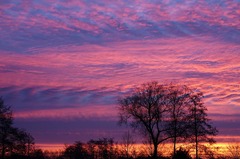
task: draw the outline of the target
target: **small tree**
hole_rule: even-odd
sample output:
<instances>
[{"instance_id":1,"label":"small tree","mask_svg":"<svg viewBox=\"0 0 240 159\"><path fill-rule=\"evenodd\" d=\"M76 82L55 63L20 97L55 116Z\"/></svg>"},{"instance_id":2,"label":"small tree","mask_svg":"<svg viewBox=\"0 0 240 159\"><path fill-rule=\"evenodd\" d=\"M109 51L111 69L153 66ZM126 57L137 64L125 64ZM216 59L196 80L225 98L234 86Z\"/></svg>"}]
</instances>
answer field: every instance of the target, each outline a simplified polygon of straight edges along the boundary
<instances>
[{"instance_id":1,"label":"small tree","mask_svg":"<svg viewBox=\"0 0 240 159\"><path fill-rule=\"evenodd\" d=\"M123 152L123 153L126 158L129 158L130 156L130 154L133 148L134 142L133 137L128 130L126 133L125 132L122 138Z\"/></svg>"},{"instance_id":2,"label":"small tree","mask_svg":"<svg viewBox=\"0 0 240 159\"><path fill-rule=\"evenodd\" d=\"M193 92L190 97L189 99L191 104L189 108L189 113L188 120L189 122L188 131L191 141L195 143L195 145L196 159L200 158L199 157L198 151L200 142L206 142L213 143L216 141L211 137L214 136L218 133L218 130L209 123L210 119L207 118L207 112L206 114L207 109L204 105L202 100L203 98L203 94L200 92Z\"/></svg>"},{"instance_id":3,"label":"small tree","mask_svg":"<svg viewBox=\"0 0 240 159\"><path fill-rule=\"evenodd\" d=\"M165 114L164 113L168 111L164 99L165 95L164 86L159 84L156 82L151 82L147 83L141 85L141 86L136 88L132 94L126 97L119 100L120 105L119 109L120 115L120 123L130 124L134 128L139 130L142 134L148 138L153 145L154 148L152 157L157 158L158 145L171 137L165 135L166 130L164 125L166 124Z\"/></svg>"}]
</instances>

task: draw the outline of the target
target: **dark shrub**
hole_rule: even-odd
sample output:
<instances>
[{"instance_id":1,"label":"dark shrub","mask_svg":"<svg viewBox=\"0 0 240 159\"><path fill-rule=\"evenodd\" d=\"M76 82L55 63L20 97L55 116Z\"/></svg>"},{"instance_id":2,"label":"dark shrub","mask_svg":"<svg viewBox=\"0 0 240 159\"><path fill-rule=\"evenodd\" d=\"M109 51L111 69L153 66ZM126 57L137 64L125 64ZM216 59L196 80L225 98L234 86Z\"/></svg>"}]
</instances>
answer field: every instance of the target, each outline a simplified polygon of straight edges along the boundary
<instances>
[{"instance_id":1,"label":"dark shrub","mask_svg":"<svg viewBox=\"0 0 240 159\"><path fill-rule=\"evenodd\" d=\"M184 150L184 149L180 147L180 149L176 151L176 154L172 156L172 159L192 159L192 158L187 150Z\"/></svg>"}]
</instances>

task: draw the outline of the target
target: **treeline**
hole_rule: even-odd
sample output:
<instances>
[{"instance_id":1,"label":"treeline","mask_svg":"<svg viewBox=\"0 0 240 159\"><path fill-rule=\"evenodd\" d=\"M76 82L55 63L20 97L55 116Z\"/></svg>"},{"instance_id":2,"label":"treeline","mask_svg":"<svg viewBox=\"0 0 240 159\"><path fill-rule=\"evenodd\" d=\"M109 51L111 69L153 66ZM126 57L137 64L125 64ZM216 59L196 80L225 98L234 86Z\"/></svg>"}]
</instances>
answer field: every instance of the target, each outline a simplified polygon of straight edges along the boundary
<instances>
[{"instance_id":1,"label":"treeline","mask_svg":"<svg viewBox=\"0 0 240 159\"><path fill-rule=\"evenodd\" d=\"M140 149L133 144L129 144L128 146L124 140L120 143L114 141L113 138L101 138L99 139L92 139L85 143L80 141L75 142L75 143L70 145L66 145L63 151L55 152L36 150L31 153L30 152L30 156L23 158L17 158L20 159L34 159L32 158L39 159L151 159L152 157L150 153L148 153L148 146L150 145L146 145ZM239 159L240 156L239 151L240 146L232 146L227 150L230 152L229 155L220 153L212 150L207 147L204 148L204 156L202 153L201 159ZM185 148L179 147L176 151L175 155L171 154L162 154L160 151L157 159L194 159L190 154L190 149L186 147Z\"/></svg>"}]
</instances>

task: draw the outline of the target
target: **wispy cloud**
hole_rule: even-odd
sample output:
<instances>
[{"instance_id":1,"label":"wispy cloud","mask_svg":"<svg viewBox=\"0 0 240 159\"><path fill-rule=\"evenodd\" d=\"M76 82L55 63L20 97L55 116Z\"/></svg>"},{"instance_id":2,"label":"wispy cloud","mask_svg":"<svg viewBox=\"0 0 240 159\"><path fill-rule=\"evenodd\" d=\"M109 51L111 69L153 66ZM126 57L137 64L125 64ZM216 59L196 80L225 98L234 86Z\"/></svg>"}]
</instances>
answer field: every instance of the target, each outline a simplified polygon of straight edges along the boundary
<instances>
[{"instance_id":1,"label":"wispy cloud","mask_svg":"<svg viewBox=\"0 0 240 159\"><path fill-rule=\"evenodd\" d=\"M82 89L86 89L89 94L85 100L93 103L98 100L99 90L104 89L113 91L114 97L120 91L125 91L134 85L142 83L151 80L157 80L164 82L174 80L192 85L202 90L206 94L208 105L213 109L216 104L233 106L238 110L239 91L239 66L238 55L239 45L231 44L212 40L210 44L208 37L186 38L164 39L154 40L118 42L113 43L109 46L87 45L81 46L67 45L64 47L54 47L38 49L37 53L29 55L25 55L2 53L3 62L0 68L4 78L0 79L2 87L14 85L21 88L16 90L20 95L33 91L38 92L32 96L33 101L41 95L46 95L50 92L54 96L48 100L54 102L58 102L52 99L58 99L62 106L68 103L59 100L67 98L70 93L71 98L78 99L81 94ZM106 104L116 98L110 98L110 100L101 104ZM83 100L78 102L87 104ZM231 51L231 56L227 53ZM97 92L92 92L95 88ZM103 92L104 97L106 92Z\"/></svg>"},{"instance_id":2,"label":"wispy cloud","mask_svg":"<svg viewBox=\"0 0 240 159\"><path fill-rule=\"evenodd\" d=\"M10 50L18 52L24 52L28 49L41 47L56 46L67 44L73 44L82 45L87 43L96 44L114 41L121 41L139 39L139 38L146 39L172 37L194 36L205 35L217 36L222 40L239 43L239 38L235 35L240 33L239 28L240 24L238 18L240 13L238 11L239 1L227 1L225 0L210 2L202 0L189 2L185 1L177 2L179 1L142 1L142 3L135 1L116 1L112 2L106 1L86 1L82 2L70 1L56 1L53 3L46 0L44 1L4 1L1 7L2 13L1 12L2 20L0 34L1 32L1 48L5 50Z\"/></svg>"}]
</instances>

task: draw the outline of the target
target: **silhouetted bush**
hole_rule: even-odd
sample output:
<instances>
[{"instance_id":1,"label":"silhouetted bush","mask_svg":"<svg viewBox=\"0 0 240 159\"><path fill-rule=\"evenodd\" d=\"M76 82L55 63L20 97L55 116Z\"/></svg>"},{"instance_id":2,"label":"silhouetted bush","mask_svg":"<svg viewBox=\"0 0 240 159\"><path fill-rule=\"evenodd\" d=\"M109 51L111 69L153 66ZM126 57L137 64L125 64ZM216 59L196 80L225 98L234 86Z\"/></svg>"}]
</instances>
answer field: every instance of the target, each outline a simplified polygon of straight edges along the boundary
<instances>
[{"instance_id":1,"label":"silhouetted bush","mask_svg":"<svg viewBox=\"0 0 240 159\"><path fill-rule=\"evenodd\" d=\"M45 159L45 157L43 151L41 149L38 149L34 150L34 151L31 155L32 158L35 159Z\"/></svg>"},{"instance_id":2,"label":"silhouetted bush","mask_svg":"<svg viewBox=\"0 0 240 159\"><path fill-rule=\"evenodd\" d=\"M172 157L172 159L192 159L192 158L187 150L185 150L182 148L180 148L180 149L176 151L176 152Z\"/></svg>"},{"instance_id":3,"label":"silhouetted bush","mask_svg":"<svg viewBox=\"0 0 240 159\"><path fill-rule=\"evenodd\" d=\"M73 145L71 145L67 147L66 148L64 152L64 157L66 157L68 159L87 158L85 159L90 158L90 156L87 151L86 145L81 142L77 142Z\"/></svg>"}]
</instances>

